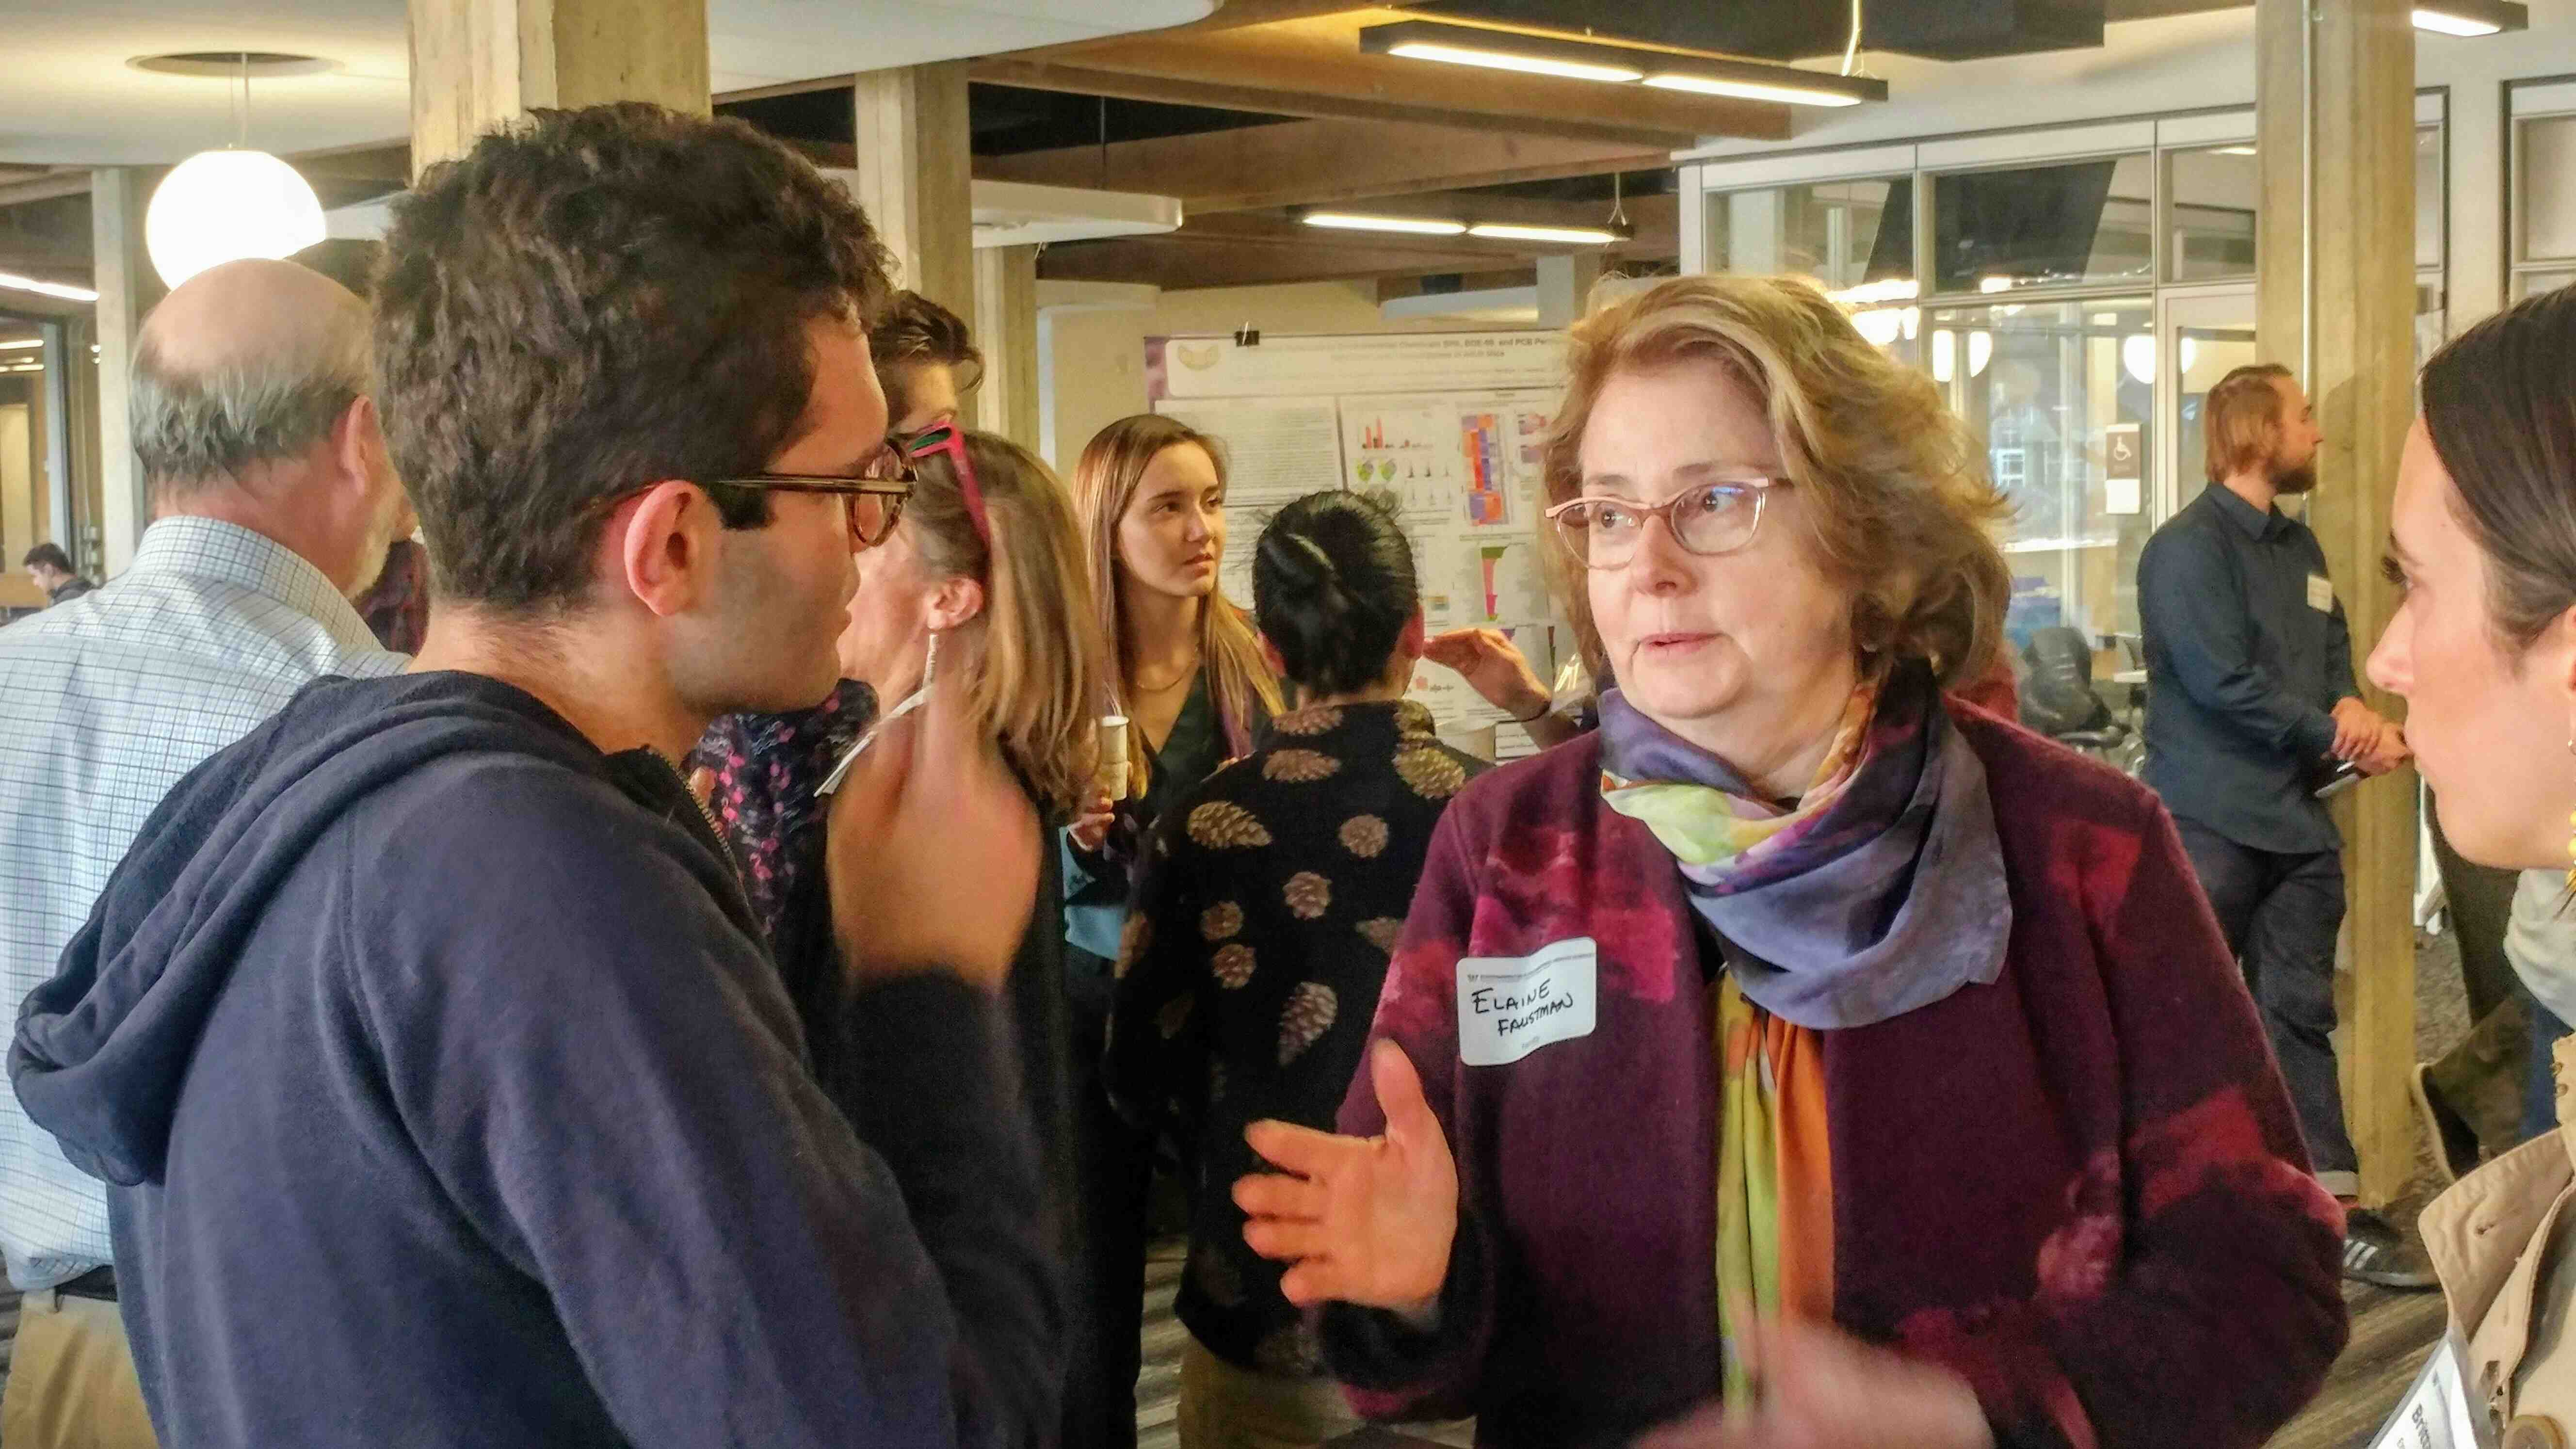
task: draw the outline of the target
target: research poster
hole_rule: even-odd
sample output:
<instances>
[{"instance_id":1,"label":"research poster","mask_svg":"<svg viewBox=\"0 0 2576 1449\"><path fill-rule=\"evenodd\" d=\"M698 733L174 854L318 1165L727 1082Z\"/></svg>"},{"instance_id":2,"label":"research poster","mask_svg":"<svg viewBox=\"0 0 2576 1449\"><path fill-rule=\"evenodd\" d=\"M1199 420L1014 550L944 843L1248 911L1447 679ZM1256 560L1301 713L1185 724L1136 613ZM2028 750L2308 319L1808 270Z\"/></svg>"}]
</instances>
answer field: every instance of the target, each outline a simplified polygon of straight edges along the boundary
<instances>
[{"instance_id":1,"label":"research poster","mask_svg":"<svg viewBox=\"0 0 2576 1449\"><path fill-rule=\"evenodd\" d=\"M1250 561L1261 527L1279 505L1330 486L1372 494L1393 507L1414 547L1429 630L1488 627L1509 635L1544 681L1573 650L1571 631L1549 598L1543 562L1543 438L1561 390L1561 335L1549 331L1269 337L1248 346L1230 337L1148 338L1146 371L1155 408L1223 441L1232 460L1229 536L1221 579L1230 598L1251 605ZM1445 668L1425 663L1417 672L1412 695L1432 709L1444 731L1493 724L1498 758L1517 759L1534 750L1528 736Z\"/></svg>"}]
</instances>

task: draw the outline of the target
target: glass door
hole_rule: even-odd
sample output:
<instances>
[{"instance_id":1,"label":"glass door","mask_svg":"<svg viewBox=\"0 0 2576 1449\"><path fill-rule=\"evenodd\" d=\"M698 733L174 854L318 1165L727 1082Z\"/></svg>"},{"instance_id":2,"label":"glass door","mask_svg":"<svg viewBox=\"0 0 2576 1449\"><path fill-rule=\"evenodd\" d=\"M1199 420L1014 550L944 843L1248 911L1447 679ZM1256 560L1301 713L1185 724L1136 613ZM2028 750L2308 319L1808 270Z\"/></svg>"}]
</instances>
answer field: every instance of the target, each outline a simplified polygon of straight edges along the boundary
<instances>
[{"instance_id":1,"label":"glass door","mask_svg":"<svg viewBox=\"0 0 2576 1449\"><path fill-rule=\"evenodd\" d=\"M1985 442L1989 472L2014 509L2003 543L2014 578L2006 631L2018 651L2041 629L2063 627L2079 630L2101 654L2096 666L2119 663L2117 637L2136 633L2135 559L2155 521L2144 494L2158 440L2149 428L2153 388L2153 305L2145 295L2101 300L1988 304L1932 309L1924 325L1928 369L1951 406Z\"/></svg>"},{"instance_id":2,"label":"glass door","mask_svg":"<svg viewBox=\"0 0 2576 1449\"><path fill-rule=\"evenodd\" d=\"M2161 399L2159 429L2169 441L2158 469L2156 519L2160 523L2198 496L2208 482L2202 413L2207 394L2230 370L2257 362L2255 294L2250 287L2165 294L2160 309L2158 357Z\"/></svg>"}]
</instances>

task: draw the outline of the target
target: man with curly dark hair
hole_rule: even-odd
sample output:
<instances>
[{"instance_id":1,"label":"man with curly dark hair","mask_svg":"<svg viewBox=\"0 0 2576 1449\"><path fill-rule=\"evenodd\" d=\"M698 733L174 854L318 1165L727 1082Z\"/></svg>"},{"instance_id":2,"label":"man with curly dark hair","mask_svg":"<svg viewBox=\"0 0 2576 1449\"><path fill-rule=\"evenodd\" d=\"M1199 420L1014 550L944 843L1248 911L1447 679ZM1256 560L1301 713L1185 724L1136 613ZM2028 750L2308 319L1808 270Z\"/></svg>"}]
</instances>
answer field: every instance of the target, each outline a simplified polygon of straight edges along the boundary
<instances>
[{"instance_id":1,"label":"man with curly dark hair","mask_svg":"<svg viewBox=\"0 0 2576 1449\"><path fill-rule=\"evenodd\" d=\"M883 541L903 500L868 335L888 296L886 253L847 196L744 125L624 105L538 114L426 173L396 214L377 291L376 360L389 445L426 529L436 609L414 672L380 681L324 680L176 788L23 1018L11 1066L24 1104L81 1168L111 1183L117 1266L144 1390L165 1444L668 1445L1023 1444L1053 1425L1059 1307L1038 1240L1034 1157L1001 1056L997 992L1023 927L1039 842L1023 793L936 709L884 738L842 790L886 826L830 866L863 1077L855 1121L825 1100L725 848L672 765L719 712L811 706L831 690L854 550Z\"/></svg>"}]
</instances>

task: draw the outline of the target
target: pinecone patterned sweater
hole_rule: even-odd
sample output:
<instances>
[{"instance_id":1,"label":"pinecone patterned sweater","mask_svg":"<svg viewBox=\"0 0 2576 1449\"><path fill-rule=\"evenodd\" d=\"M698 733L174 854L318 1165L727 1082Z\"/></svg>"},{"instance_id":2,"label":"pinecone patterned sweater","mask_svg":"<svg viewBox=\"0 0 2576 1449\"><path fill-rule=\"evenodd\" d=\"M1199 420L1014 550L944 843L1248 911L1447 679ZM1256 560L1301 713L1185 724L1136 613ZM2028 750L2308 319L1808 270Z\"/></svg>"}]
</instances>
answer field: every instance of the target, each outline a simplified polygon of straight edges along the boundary
<instances>
[{"instance_id":1,"label":"pinecone patterned sweater","mask_svg":"<svg viewBox=\"0 0 2576 1449\"><path fill-rule=\"evenodd\" d=\"M1329 1131L1359 1064L1392 946L1407 914L1433 831L1447 802L1483 764L1439 743L1430 711L1407 702L1314 707L1279 716L1251 755L1223 766L1161 819L1124 934L1108 1058L1108 1086L1124 1114L1168 1139L1181 1157L1191 1204L1191 1249L1176 1308L1184 1324L1211 1352L1241 1366L1290 1375L1318 1371L1314 1335L1278 1290L1280 1267L1254 1256L1242 1241L1243 1216L1230 1197L1233 1180L1257 1168L1243 1135L1250 1121L1275 1118Z\"/></svg>"}]
</instances>

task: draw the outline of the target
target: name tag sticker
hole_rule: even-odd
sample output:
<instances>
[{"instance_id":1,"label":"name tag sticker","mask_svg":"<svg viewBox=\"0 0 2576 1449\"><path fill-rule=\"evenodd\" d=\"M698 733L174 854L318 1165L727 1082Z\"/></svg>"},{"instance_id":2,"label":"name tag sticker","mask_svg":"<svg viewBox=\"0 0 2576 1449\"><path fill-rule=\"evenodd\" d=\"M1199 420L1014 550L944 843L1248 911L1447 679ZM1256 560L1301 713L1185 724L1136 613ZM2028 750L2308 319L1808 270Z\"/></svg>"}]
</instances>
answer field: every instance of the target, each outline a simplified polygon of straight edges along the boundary
<instances>
[{"instance_id":1,"label":"name tag sticker","mask_svg":"<svg viewBox=\"0 0 2576 1449\"><path fill-rule=\"evenodd\" d=\"M1555 942L1524 958L1463 958L1457 968L1458 1037L1461 1060L1467 1066L1499 1066L1516 1062L1547 1044L1587 1037L1595 1030L1597 999L1597 944L1592 937Z\"/></svg>"},{"instance_id":2,"label":"name tag sticker","mask_svg":"<svg viewBox=\"0 0 2576 1449\"><path fill-rule=\"evenodd\" d=\"M2322 574L2310 574L2307 579L2307 604L2313 609L2320 612L2331 612L2335 602L2333 589L2329 579Z\"/></svg>"}]
</instances>

